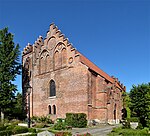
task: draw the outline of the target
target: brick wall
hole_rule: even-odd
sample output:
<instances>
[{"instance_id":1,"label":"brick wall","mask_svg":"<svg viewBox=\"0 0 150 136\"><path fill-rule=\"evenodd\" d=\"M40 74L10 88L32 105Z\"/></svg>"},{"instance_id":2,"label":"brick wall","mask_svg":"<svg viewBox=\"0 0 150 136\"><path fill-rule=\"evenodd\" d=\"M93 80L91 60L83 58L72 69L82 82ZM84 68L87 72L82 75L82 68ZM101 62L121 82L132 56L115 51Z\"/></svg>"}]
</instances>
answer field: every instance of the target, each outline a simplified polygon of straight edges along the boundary
<instances>
[{"instance_id":1,"label":"brick wall","mask_svg":"<svg viewBox=\"0 0 150 136\"><path fill-rule=\"evenodd\" d=\"M75 49L64 36L58 28L52 23L45 39L40 36L37 40L33 45L28 44L28 46L24 49L22 58L23 62L23 67L28 69L29 82L32 87L30 99L31 99L31 106L30 108L31 112L31 116L45 116L50 114L52 119L61 118L65 118L65 114L69 112L77 113L81 112L86 113L89 120L98 119L101 123L112 122L121 119L122 99L121 93L126 88L118 82L116 78L111 77L101 70ZM50 82L52 79L55 83L56 87L56 96L50 97ZM23 94L26 95L26 89L25 91L24 86L27 82L25 73L23 74Z\"/></svg>"}]
</instances>

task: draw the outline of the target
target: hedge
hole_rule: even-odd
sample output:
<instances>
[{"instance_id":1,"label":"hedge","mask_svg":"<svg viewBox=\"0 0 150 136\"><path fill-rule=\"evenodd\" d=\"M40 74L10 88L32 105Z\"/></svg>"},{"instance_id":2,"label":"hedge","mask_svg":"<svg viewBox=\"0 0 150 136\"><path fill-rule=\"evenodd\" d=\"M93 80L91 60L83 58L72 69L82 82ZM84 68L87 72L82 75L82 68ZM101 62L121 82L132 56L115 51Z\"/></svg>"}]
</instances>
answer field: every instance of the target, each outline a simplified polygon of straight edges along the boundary
<instances>
[{"instance_id":1,"label":"hedge","mask_svg":"<svg viewBox=\"0 0 150 136\"><path fill-rule=\"evenodd\" d=\"M66 119L65 120L67 125L70 126L79 128L83 128L87 126L87 118L86 120L87 116L85 113L66 113Z\"/></svg>"}]
</instances>

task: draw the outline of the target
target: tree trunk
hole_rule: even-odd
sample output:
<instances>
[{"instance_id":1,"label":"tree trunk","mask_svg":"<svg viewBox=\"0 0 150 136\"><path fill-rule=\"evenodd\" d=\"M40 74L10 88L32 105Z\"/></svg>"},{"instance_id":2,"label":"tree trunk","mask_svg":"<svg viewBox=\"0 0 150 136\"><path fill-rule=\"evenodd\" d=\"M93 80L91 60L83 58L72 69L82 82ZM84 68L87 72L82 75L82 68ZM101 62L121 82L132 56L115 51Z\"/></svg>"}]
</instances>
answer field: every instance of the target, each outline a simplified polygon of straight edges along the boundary
<instances>
[{"instance_id":1,"label":"tree trunk","mask_svg":"<svg viewBox=\"0 0 150 136\"><path fill-rule=\"evenodd\" d=\"M3 124L4 120L4 113L1 109L1 121Z\"/></svg>"}]
</instances>

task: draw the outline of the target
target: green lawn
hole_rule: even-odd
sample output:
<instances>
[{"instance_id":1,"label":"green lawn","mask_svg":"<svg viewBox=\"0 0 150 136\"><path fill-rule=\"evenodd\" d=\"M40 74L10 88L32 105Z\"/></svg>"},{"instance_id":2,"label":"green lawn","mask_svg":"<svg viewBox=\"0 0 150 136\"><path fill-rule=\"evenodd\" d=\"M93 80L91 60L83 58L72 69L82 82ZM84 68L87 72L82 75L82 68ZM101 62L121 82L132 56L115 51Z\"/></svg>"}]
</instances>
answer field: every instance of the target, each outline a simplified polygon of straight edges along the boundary
<instances>
[{"instance_id":1,"label":"green lawn","mask_svg":"<svg viewBox=\"0 0 150 136\"><path fill-rule=\"evenodd\" d=\"M114 128L111 133L108 134L108 136L150 136L149 129L147 128L140 130L134 129L136 130L132 129L123 129L120 127L118 128Z\"/></svg>"}]
</instances>

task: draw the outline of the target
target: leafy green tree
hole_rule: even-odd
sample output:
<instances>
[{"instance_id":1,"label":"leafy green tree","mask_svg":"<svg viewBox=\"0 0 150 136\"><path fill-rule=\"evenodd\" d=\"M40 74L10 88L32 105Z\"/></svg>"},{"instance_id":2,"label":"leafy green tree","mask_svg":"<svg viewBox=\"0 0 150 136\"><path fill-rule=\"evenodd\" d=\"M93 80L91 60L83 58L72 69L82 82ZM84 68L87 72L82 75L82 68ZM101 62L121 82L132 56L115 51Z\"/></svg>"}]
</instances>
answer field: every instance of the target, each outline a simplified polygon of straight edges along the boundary
<instances>
[{"instance_id":1,"label":"leafy green tree","mask_svg":"<svg viewBox=\"0 0 150 136\"><path fill-rule=\"evenodd\" d=\"M133 85L129 95L131 100L131 104L130 106L131 112L131 116L134 117L138 117L143 127L150 127L150 83L146 84L142 84L137 86Z\"/></svg>"},{"instance_id":2,"label":"leafy green tree","mask_svg":"<svg viewBox=\"0 0 150 136\"><path fill-rule=\"evenodd\" d=\"M131 100L129 96L129 93L125 92L124 91L122 95L123 97L123 107L124 107L122 111L123 115L122 113L122 117L123 119L130 118L131 117L131 113L130 108L129 108L131 104Z\"/></svg>"},{"instance_id":3,"label":"leafy green tree","mask_svg":"<svg viewBox=\"0 0 150 136\"><path fill-rule=\"evenodd\" d=\"M13 113L13 117L21 120L23 119L25 115L24 114L22 104L23 103L22 98L22 94L21 93L17 93L15 101Z\"/></svg>"},{"instance_id":4,"label":"leafy green tree","mask_svg":"<svg viewBox=\"0 0 150 136\"><path fill-rule=\"evenodd\" d=\"M8 32L8 28L3 28L5 29L0 30L0 104L1 118L3 121L4 117L5 109L6 109L11 106L12 106L13 101L15 97L15 93L17 90L17 86L11 81L14 81L18 73L19 74L20 74L21 66L19 62L19 57L20 51L19 52L19 47L18 43L15 47L15 43L13 41L13 36L12 34Z\"/></svg>"},{"instance_id":5,"label":"leafy green tree","mask_svg":"<svg viewBox=\"0 0 150 136\"><path fill-rule=\"evenodd\" d=\"M8 109L5 109L5 117L6 115L8 119L17 119L21 120L25 119L26 115L26 113L27 112L23 111L23 103L22 94L18 92L14 99L13 98L13 102L9 105L12 105L6 108Z\"/></svg>"}]
</instances>

